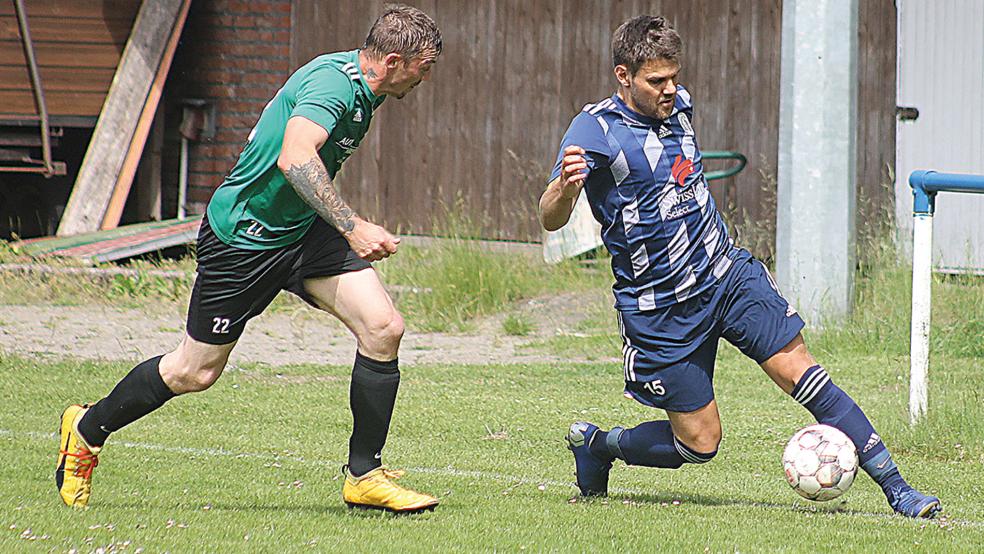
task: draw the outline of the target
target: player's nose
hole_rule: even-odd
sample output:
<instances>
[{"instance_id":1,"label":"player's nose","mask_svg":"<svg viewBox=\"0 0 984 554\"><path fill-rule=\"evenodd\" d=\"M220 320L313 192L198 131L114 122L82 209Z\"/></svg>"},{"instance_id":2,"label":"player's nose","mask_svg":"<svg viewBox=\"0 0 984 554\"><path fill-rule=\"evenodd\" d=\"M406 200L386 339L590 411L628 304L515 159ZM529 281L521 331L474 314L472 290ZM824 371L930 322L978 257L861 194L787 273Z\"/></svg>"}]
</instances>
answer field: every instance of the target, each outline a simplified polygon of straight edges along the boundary
<instances>
[{"instance_id":1,"label":"player's nose","mask_svg":"<svg viewBox=\"0 0 984 554\"><path fill-rule=\"evenodd\" d=\"M675 94L677 85L675 79L667 79L666 83L662 92L665 95L671 95Z\"/></svg>"}]
</instances>

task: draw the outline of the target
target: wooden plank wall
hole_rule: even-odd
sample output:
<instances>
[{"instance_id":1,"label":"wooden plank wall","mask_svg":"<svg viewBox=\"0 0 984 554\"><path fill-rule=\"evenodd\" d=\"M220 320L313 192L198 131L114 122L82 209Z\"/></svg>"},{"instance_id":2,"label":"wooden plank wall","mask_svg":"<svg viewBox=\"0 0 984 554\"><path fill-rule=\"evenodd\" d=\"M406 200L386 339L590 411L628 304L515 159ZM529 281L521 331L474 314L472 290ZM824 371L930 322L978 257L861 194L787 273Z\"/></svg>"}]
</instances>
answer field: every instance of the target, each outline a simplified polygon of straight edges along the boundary
<instances>
[{"instance_id":1,"label":"wooden plank wall","mask_svg":"<svg viewBox=\"0 0 984 554\"><path fill-rule=\"evenodd\" d=\"M857 188L859 259L865 259L865 250L890 236L895 231L895 209L896 105L897 18L894 2L864 0L859 3L859 59L858 70L859 86L857 150L858 184ZM901 185L909 188L903 175Z\"/></svg>"},{"instance_id":2,"label":"wooden plank wall","mask_svg":"<svg viewBox=\"0 0 984 554\"><path fill-rule=\"evenodd\" d=\"M53 116L98 116L140 4L140 0L48 0L24 2L49 112ZM13 3L9 0L0 0L0 117L13 117L37 114Z\"/></svg>"},{"instance_id":3,"label":"wooden plank wall","mask_svg":"<svg viewBox=\"0 0 984 554\"><path fill-rule=\"evenodd\" d=\"M747 155L750 164L740 176L711 184L716 200L741 231L740 241L763 256L771 255L774 244L780 54L781 0L702 0L691 2L619 0L557 0L552 2L423 0L411 2L433 16L444 33L445 50L430 81L402 100L389 99L377 114L370 134L340 175L344 195L363 213L400 231L433 232L432 221L450 209L480 224L485 238L539 240L534 208L556 154L557 145L569 121L584 104L609 95L614 91L609 44L611 33L623 20L641 13L660 13L672 20L685 41L683 81L697 102L695 121L703 150L736 149ZM875 196L884 178L884 168L894 160L895 10L891 2L861 2L861 32L858 175L864 193ZM311 2L293 0L291 67L296 68L318 53L359 47L384 1L369 0L355 4L341 1Z\"/></svg>"}]
</instances>

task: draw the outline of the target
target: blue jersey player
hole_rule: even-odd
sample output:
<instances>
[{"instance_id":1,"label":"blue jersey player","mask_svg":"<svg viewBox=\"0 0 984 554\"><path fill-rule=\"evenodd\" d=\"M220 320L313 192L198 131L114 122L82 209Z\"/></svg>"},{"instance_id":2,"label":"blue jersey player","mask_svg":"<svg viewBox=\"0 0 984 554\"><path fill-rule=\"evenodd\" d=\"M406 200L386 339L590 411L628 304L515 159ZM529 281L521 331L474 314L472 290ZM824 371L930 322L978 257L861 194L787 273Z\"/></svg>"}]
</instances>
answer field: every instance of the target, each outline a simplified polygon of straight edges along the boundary
<instances>
[{"instance_id":1,"label":"blue jersey player","mask_svg":"<svg viewBox=\"0 0 984 554\"><path fill-rule=\"evenodd\" d=\"M610 470L616 458L633 465L678 469L683 463L706 463L715 457L722 434L712 382L718 340L722 337L758 363L772 380L823 423L839 428L854 441L863 469L881 486L893 510L909 517L931 517L940 510L939 498L920 494L903 479L881 439L859 407L811 356L800 333L805 323L781 295L764 265L734 244L708 190L693 126L693 107L689 93L678 82L682 46L680 37L663 17L641 16L626 21L615 31L612 42L614 72L619 88L613 96L587 106L575 117L565 135L549 184L539 201L541 224L549 231L565 226L582 187L601 228L602 238L612 257L615 303L623 346L624 393L645 405L665 410L669 419L646 422L631 428L615 427L607 432L588 422L573 423L566 438L574 455L578 487L583 495L606 495Z\"/></svg>"}]
</instances>

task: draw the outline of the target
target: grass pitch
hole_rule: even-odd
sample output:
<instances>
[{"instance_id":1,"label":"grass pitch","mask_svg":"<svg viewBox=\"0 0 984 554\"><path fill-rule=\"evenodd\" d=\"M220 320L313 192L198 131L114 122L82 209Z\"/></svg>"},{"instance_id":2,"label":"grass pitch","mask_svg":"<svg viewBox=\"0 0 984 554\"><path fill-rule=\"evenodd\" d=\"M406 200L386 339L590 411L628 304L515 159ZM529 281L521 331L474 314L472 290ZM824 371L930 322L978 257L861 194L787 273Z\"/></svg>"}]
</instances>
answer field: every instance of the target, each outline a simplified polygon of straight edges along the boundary
<instances>
[{"instance_id":1,"label":"grass pitch","mask_svg":"<svg viewBox=\"0 0 984 554\"><path fill-rule=\"evenodd\" d=\"M8 456L0 488L0 552L349 552L509 551L776 552L979 552L984 542L984 402L980 390L984 316L984 279L935 276L933 295L933 332L929 417L916 428L907 424L909 271L891 262L860 274L857 307L849 321L806 339L836 382L862 405L912 484L943 499L944 518L917 522L892 515L877 486L862 474L843 498L821 505L802 500L785 484L780 463L782 447L795 430L814 421L804 409L780 392L754 364L722 343L716 374L716 389L725 429L720 454L710 464L673 471L615 465L609 499L581 500L575 496L572 459L562 439L570 422L585 418L606 428L657 418L660 414L621 397L621 366L603 360L619 354L612 313L591 314L574 333L545 340L530 338L530 346L590 361L567 364L406 367L385 462L408 470L406 484L442 498L436 513L398 516L347 510L340 499L341 475L351 423L347 396L349 367L248 365L229 369L210 391L181 398L114 435L95 473L91 509L77 513L61 505L53 482L58 416L68 403L102 398L131 365L73 360L67 343L64 360L0 357L0 446ZM434 289L437 301L409 298L399 308L422 328L460 328L460 323L533 295L607 285L563 267L521 279L523 261L491 259L454 272L443 266L412 272L390 264L390 282ZM183 295L147 287L120 296L90 283L24 282L0 275L0 302L60 301L95 296L159 301ZM448 314L445 305L460 302L459 290L483 291L470 310ZM523 321L515 321L513 334L522 334Z\"/></svg>"},{"instance_id":2,"label":"grass pitch","mask_svg":"<svg viewBox=\"0 0 984 554\"><path fill-rule=\"evenodd\" d=\"M347 406L348 368L305 366L278 368L254 365L229 370L210 391L177 399L114 436L95 473L91 508L77 513L60 505L53 482L58 414L68 402L100 398L128 369L126 365L70 361L58 362L6 357L0 358L0 444L8 455L0 497L0 551L226 552L503 550L638 551L975 551L984 541L984 494L978 484L984 471L984 441L978 423L984 420L984 409L977 391L979 359L938 357L929 420L926 427L911 431L905 422L905 360L852 356L825 360L833 377L863 404L911 482L943 498L946 518L927 522L892 516L878 488L864 475L840 501L819 505L799 499L784 481L779 461L784 442L797 428L813 422L808 413L774 387L759 369L730 348L723 348L716 379L725 432L720 455L710 464L673 471L615 465L609 499L584 501L574 497L572 459L561 440L570 422L584 418L605 426L637 423L657 414L619 396L621 369L611 364L406 367L385 461L408 470L406 484L442 497L438 511L413 517L349 511L340 500L341 473L351 421Z\"/></svg>"}]
</instances>

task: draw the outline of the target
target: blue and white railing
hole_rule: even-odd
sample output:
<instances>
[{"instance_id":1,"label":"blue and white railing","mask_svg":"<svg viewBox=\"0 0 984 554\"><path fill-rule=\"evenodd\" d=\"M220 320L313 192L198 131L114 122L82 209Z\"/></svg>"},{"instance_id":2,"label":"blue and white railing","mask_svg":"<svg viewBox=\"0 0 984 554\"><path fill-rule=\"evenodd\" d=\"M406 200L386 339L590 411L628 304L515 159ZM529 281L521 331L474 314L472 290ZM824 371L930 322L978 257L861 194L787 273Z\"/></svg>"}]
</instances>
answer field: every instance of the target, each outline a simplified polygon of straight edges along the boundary
<instances>
[{"instance_id":1,"label":"blue and white railing","mask_svg":"<svg viewBox=\"0 0 984 554\"><path fill-rule=\"evenodd\" d=\"M926 413L928 404L928 385L931 291L933 222L936 193L941 192L955 192L984 194L984 175L953 174L922 170L916 170L909 176L909 183L913 190L914 200L913 216L912 305L910 347L910 391L909 404L910 422L915 423Z\"/></svg>"}]
</instances>

